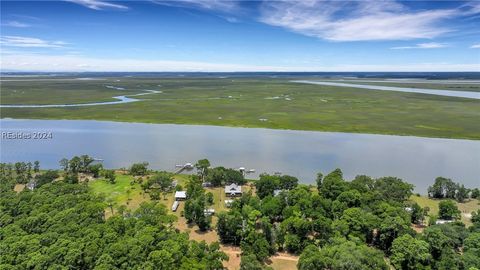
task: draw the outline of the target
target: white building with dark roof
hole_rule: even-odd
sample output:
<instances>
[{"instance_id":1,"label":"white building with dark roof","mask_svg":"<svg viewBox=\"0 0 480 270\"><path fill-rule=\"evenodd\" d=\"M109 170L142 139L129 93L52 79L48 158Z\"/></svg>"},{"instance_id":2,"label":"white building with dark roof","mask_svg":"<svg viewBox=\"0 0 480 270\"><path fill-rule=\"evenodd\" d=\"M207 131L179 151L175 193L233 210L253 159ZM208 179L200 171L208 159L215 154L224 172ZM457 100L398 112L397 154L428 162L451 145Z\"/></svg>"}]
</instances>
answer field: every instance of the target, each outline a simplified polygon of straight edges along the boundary
<instances>
[{"instance_id":1,"label":"white building with dark roof","mask_svg":"<svg viewBox=\"0 0 480 270\"><path fill-rule=\"evenodd\" d=\"M225 187L225 194L228 196L233 196L231 197L237 196L241 196L242 194L242 187L234 183L231 184L226 186Z\"/></svg>"}]
</instances>

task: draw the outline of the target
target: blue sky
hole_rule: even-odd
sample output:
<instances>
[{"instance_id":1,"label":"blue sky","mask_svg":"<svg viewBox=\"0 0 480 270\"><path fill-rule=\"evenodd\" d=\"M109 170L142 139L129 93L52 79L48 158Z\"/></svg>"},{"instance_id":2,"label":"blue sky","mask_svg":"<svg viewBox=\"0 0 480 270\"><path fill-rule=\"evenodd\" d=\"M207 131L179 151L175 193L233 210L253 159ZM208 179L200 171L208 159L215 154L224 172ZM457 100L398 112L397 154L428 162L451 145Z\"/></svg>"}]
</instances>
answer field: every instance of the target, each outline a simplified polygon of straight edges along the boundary
<instances>
[{"instance_id":1,"label":"blue sky","mask_svg":"<svg viewBox=\"0 0 480 270\"><path fill-rule=\"evenodd\" d=\"M220 1L216 0L148 1L124 1L71 0L67 1L1 1L1 70L50 71L480 71L480 1L397 1L393 0L333 1L308 0L300 1Z\"/></svg>"}]
</instances>

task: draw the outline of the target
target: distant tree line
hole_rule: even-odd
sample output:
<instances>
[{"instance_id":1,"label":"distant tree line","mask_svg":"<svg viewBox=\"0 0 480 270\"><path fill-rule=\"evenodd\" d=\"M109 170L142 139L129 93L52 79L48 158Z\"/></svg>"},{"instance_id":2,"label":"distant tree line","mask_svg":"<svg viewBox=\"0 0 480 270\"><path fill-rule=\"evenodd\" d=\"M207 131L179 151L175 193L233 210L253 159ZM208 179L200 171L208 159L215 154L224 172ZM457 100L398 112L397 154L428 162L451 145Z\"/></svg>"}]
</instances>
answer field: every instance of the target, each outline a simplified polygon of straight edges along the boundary
<instances>
[{"instance_id":1,"label":"distant tree line","mask_svg":"<svg viewBox=\"0 0 480 270\"><path fill-rule=\"evenodd\" d=\"M195 166L198 175L203 182L210 183L213 187L217 187L227 185L233 183L240 185L245 185L246 181L243 174L239 171L234 169L222 167L217 167L211 168L210 160L206 159L198 160Z\"/></svg>"},{"instance_id":2,"label":"distant tree line","mask_svg":"<svg viewBox=\"0 0 480 270\"><path fill-rule=\"evenodd\" d=\"M428 188L428 196L432 198L442 199L444 198L453 199L459 202L464 202L466 199L471 198L476 199L480 199L480 188L468 189L462 184L456 183L450 179L442 177L437 177L433 185Z\"/></svg>"}]
</instances>

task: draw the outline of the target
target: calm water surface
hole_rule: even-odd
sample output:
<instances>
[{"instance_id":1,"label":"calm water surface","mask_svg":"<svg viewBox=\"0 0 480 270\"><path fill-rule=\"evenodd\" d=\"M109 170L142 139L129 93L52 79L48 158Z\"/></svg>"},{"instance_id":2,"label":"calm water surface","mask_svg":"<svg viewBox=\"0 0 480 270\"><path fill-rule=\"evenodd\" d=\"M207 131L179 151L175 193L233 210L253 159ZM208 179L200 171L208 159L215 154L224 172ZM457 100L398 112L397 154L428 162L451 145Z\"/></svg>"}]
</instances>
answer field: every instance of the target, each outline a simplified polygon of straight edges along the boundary
<instances>
[{"instance_id":1,"label":"calm water surface","mask_svg":"<svg viewBox=\"0 0 480 270\"><path fill-rule=\"evenodd\" d=\"M0 124L2 133L0 162L33 161L40 160L42 168L59 168L58 162L61 158L84 154L104 159L104 166L111 168L127 167L134 162L148 161L152 168L173 171L176 164L192 163L201 158L208 158L214 166L254 169L258 172L249 177L256 178L260 172L280 172L296 176L304 183L313 183L317 172L327 173L338 167L342 169L346 178L350 179L359 174L365 174L376 177L385 176L396 176L416 185L416 191L424 193L437 176L449 177L470 187L480 186L480 141L360 134L280 130L186 125L125 123L96 121L56 120L21 120L1 119ZM3 132L52 132L53 139L5 139Z\"/></svg>"}]
</instances>

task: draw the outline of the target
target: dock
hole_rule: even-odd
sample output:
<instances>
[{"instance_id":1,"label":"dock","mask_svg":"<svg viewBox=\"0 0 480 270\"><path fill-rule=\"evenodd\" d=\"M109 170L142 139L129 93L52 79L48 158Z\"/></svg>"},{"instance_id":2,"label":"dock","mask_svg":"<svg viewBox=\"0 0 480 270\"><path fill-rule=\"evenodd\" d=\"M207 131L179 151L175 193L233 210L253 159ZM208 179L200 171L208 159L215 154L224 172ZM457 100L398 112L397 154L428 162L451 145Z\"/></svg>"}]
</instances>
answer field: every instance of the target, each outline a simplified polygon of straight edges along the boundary
<instances>
[{"instance_id":1,"label":"dock","mask_svg":"<svg viewBox=\"0 0 480 270\"><path fill-rule=\"evenodd\" d=\"M194 166L193 167L192 163L186 163L183 165L178 165L174 166L178 169L175 170L174 174L179 174L185 170L192 170Z\"/></svg>"}]
</instances>

